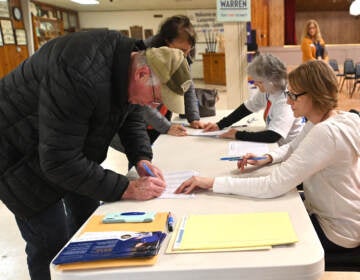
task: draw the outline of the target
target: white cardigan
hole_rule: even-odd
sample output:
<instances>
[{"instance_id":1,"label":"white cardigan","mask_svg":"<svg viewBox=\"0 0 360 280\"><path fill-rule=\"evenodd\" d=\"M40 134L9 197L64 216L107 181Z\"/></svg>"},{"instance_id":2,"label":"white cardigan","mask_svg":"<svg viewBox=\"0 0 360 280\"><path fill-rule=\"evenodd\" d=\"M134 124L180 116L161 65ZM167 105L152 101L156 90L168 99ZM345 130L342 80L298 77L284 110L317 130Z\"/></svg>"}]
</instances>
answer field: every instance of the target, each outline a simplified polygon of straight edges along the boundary
<instances>
[{"instance_id":1,"label":"white cardigan","mask_svg":"<svg viewBox=\"0 0 360 280\"><path fill-rule=\"evenodd\" d=\"M360 246L360 119L357 115L346 112L338 112L338 114L316 125L308 122L295 140L269 153L272 157L274 163L281 162L273 168L270 175L250 178L219 177L215 178L213 192L236 194L261 198L270 198L282 195L302 182L306 199L305 204L309 214L316 214L320 224L328 239L344 248L352 248Z\"/></svg>"}]
</instances>

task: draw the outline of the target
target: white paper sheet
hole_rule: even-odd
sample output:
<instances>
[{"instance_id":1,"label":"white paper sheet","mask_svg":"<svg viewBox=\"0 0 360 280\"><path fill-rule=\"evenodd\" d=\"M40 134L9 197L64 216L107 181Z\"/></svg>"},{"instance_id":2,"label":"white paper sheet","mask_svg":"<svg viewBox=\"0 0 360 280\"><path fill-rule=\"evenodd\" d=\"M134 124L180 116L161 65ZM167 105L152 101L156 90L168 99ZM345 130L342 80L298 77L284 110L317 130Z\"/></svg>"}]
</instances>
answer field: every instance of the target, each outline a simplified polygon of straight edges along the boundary
<instances>
[{"instance_id":1,"label":"white paper sheet","mask_svg":"<svg viewBox=\"0 0 360 280\"><path fill-rule=\"evenodd\" d=\"M199 175L199 173L195 171L190 170L186 170L184 171L170 172L164 173L164 177L167 184L166 188L163 194L159 197L157 198L192 198L196 195L194 194L174 194L174 192L181 184L183 182L189 178L193 176L195 176ZM139 177L134 167L128 172L127 176L130 180L134 180L138 178L140 178Z\"/></svg>"},{"instance_id":2,"label":"white paper sheet","mask_svg":"<svg viewBox=\"0 0 360 280\"><path fill-rule=\"evenodd\" d=\"M192 198L196 195L194 194L174 194L174 192L181 184L183 182L189 178L193 176L195 176L199 175L199 173L195 171L189 171L182 171L165 173L164 176L165 180L167 184L166 190L164 192L159 198Z\"/></svg>"},{"instance_id":3,"label":"white paper sheet","mask_svg":"<svg viewBox=\"0 0 360 280\"><path fill-rule=\"evenodd\" d=\"M216 137L227 132L230 129L226 129L214 131L205 132L201 129L193 129L189 130L188 128L187 132L189 136L201 136Z\"/></svg>"},{"instance_id":4,"label":"white paper sheet","mask_svg":"<svg viewBox=\"0 0 360 280\"><path fill-rule=\"evenodd\" d=\"M229 148L228 155L231 156L242 156L247 153L253 153L260 156L269 152L268 144L266 143L253 142L243 141L231 141L229 144Z\"/></svg>"}]
</instances>

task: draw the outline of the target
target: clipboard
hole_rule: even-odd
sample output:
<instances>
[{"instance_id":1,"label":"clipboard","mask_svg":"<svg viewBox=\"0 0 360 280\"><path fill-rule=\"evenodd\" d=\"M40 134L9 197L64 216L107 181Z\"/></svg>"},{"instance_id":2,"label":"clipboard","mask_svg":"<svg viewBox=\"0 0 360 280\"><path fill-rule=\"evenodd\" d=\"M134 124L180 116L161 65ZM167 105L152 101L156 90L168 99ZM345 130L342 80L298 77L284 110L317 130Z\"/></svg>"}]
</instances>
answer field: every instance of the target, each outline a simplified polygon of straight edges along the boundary
<instances>
[{"instance_id":1,"label":"clipboard","mask_svg":"<svg viewBox=\"0 0 360 280\"><path fill-rule=\"evenodd\" d=\"M101 223L105 215L94 215L90 217L90 218L81 231L80 234L87 232L121 231L137 231L141 232L160 231L165 231L167 222L167 218L168 212L157 212L154 221L149 223L119 223L107 224ZM117 259L101 260L57 265L55 267L56 269L64 271L77 270L98 269L107 268L123 267L142 266L150 266L155 264L157 260L158 256L147 258L139 258Z\"/></svg>"}]
</instances>

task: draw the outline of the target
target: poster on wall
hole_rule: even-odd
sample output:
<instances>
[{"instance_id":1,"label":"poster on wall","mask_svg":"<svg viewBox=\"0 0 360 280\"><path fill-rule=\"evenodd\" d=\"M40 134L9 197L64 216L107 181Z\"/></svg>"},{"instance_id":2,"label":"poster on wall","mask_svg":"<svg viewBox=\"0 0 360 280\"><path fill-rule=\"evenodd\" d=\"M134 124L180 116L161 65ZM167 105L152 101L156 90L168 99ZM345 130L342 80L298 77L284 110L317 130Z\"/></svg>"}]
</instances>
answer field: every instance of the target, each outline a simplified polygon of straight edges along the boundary
<instances>
[{"instance_id":1,"label":"poster on wall","mask_svg":"<svg viewBox=\"0 0 360 280\"><path fill-rule=\"evenodd\" d=\"M16 29L15 32L16 41L17 45L27 45L27 43L26 34L24 29Z\"/></svg>"},{"instance_id":2,"label":"poster on wall","mask_svg":"<svg viewBox=\"0 0 360 280\"><path fill-rule=\"evenodd\" d=\"M251 20L251 0L240 0L236 1L230 0L217 0L217 20L221 22L250 22Z\"/></svg>"},{"instance_id":3,"label":"poster on wall","mask_svg":"<svg viewBox=\"0 0 360 280\"><path fill-rule=\"evenodd\" d=\"M224 32L223 22L218 22L216 16L216 10L192 10L187 12L187 16L189 17L192 24L196 32L197 38L197 42L204 43L208 40L210 35L212 37L216 35L218 36Z\"/></svg>"},{"instance_id":4,"label":"poster on wall","mask_svg":"<svg viewBox=\"0 0 360 280\"><path fill-rule=\"evenodd\" d=\"M0 1L0 17L9 18L10 16L9 10L8 3L7 1Z\"/></svg>"},{"instance_id":5,"label":"poster on wall","mask_svg":"<svg viewBox=\"0 0 360 280\"><path fill-rule=\"evenodd\" d=\"M202 60L202 56L201 53L208 52L214 52L218 51L218 42L221 41L224 35L224 27L222 22L217 21L216 14L216 10L192 10L187 12L188 17L193 25L196 32L197 38L196 49L195 60Z\"/></svg>"},{"instance_id":6,"label":"poster on wall","mask_svg":"<svg viewBox=\"0 0 360 280\"><path fill-rule=\"evenodd\" d=\"M15 40L13 31L12 24L10 20L0 20L2 35L3 33L3 43L6 44L15 44Z\"/></svg>"},{"instance_id":7,"label":"poster on wall","mask_svg":"<svg viewBox=\"0 0 360 280\"><path fill-rule=\"evenodd\" d=\"M194 60L199 61L197 60L201 60L203 59L202 54L207 52L207 47L206 43L196 43L195 49L195 53Z\"/></svg>"}]
</instances>

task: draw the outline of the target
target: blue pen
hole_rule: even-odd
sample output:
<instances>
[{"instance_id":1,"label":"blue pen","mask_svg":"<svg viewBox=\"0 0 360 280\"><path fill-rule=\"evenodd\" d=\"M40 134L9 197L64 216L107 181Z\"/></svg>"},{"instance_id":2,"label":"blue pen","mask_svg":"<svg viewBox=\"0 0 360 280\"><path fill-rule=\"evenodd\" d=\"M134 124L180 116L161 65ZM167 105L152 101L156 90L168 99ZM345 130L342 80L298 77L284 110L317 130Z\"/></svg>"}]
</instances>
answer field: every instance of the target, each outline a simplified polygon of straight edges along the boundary
<instances>
[{"instance_id":1,"label":"blue pen","mask_svg":"<svg viewBox=\"0 0 360 280\"><path fill-rule=\"evenodd\" d=\"M171 232L173 231L174 227L174 219L172 215L171 216L171 212L169 212L168 215L167 219L167 223L168 231Z\"/></svg>"},{"instance_id":2,"label":"blue pen","mask_svg":"<svg viewBox=\"0 0 360 280\"><path fill-rule=\"evenodd\" d=\"M221 160L234 161L238 161L243 159L243 157L236 156L234 157L223 157L219 159ZM265 156L261 156L263 157L257 157L247 158L250 160L260 160L267 159L267 157Z\"/></svg>"},{"instance_id":3,"label":"blue pen","mask_svg":"<svg viewBox=\"0 0 360 280\"><path fill-rule=\"evenodd\" d=\"M143 163L143 166L146 171L147 172L149 176L154 177L156 177L149 167L145 164L147 163Z\"/></svg>"},{"instance_id":4,"label":"blue pen","mask_svg":"<svg viewBox=\"0 0 360 280\"><path fill-rule=\"evenodd\" d=\"M120 214L123 215L128 216L137 215L145 215L145 212L124 212Z\"/></svg>"}]
</instances>

